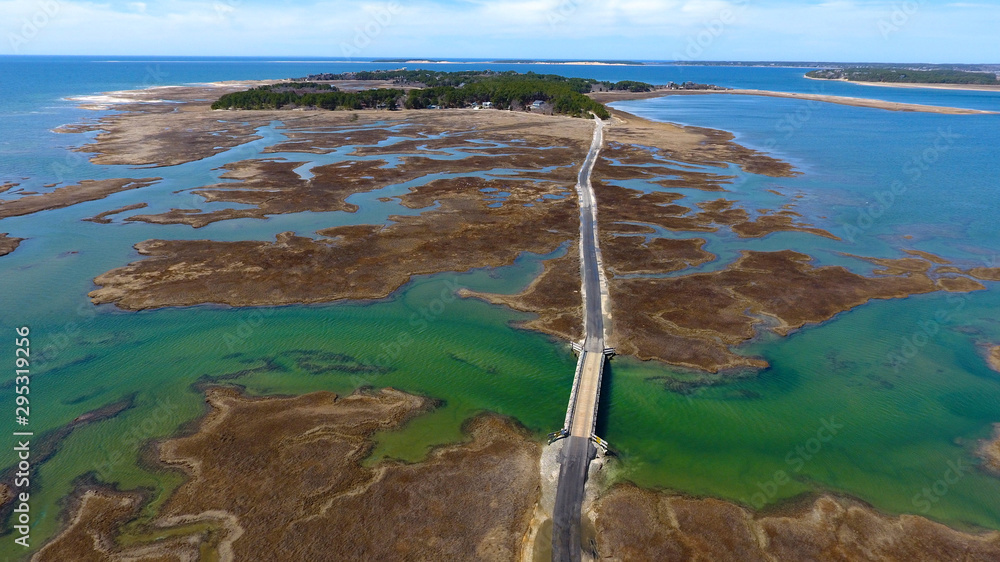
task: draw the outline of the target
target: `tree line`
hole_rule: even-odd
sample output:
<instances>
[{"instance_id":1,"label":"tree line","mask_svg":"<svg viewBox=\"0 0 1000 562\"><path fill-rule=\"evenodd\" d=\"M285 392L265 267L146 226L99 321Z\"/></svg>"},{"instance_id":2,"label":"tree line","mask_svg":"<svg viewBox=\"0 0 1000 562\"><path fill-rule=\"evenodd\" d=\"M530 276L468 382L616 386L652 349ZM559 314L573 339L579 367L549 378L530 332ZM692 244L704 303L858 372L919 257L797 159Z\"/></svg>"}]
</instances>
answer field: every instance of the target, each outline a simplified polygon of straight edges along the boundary
<instances>
[{"instance_id":1,"label":"tree line","mask_svg":"<svg viewBox=\"0 0 1000 562\"><path fill-rule=\"evenodd\" d=\"M404 91L400 89L374 89L355 92L344 92L332 87L307 88L303 87L296 88L290 87L286 84L273 84L253 88L244 91L225 94L212 104L211 109L244 109L248 110L279 109L293 107L312 107L330 110L389 109L396 109L400 98L404 97Z\"/></svg>"},{"instance_id":2,"label":"tree line","mask_svg":"<svg viewBox=\"0 0 1000 562\"><path fill-rule=\"evenodd\" d=\"M410 90L404 103L405 107L411 109L421 109L433 106L444 108L457 108L489 102L494 107L500 109L517 109L526 108L536 101L541 101L550 103L555 113L588 118L590 111L602 119L607 119L610 115L604 105L589 98L565 81L551 81L544 78L521 75L519 76L500 76L474 82L458 87L447 85Z\"/></svg>"},{"instance_id":3,"label":"tree line","mask_svg":"<svg viewBox=\"0 0 1000 562\"><path fill-rule=\"evenodd\" d=\"M484 71L441 72L422 70L395 70L391 71L365 71L337 74L316 74L295 81L255 87L245 91L226 94L212 104L212 109L278 109L292 107L311 107L334 110L341 109L396 109L401 106L411 109L422 109L434 106L442 108L459 108L488 102L498 109L525 109L537 100L549 103L555 113L587 118L591 112L604 120L611 116L604 105L584 95L600 85L606 88L637 92L653 90L652 85L636 81L606 82L548 74ZM412 87L408 92L400 88L380 88L346 93L328 84L319 84L318 80L326 81L341 80L388 81L395 85Z\"/></svg>"},{"instance_id":4,"label":"tree line","mask_svg":"<svg viewBox=\"0 0 1000 562\"><path fill-rule=\"evenodd\" d=\"M827 69L808 72L806 76L814 78L831 79L865 82L905 83L954 84L967 84L1000 85L1000 81L994 73L974 72L947 69L919 70L900 68L846 68L844 69Z\"/></svg>"}]
</instances>

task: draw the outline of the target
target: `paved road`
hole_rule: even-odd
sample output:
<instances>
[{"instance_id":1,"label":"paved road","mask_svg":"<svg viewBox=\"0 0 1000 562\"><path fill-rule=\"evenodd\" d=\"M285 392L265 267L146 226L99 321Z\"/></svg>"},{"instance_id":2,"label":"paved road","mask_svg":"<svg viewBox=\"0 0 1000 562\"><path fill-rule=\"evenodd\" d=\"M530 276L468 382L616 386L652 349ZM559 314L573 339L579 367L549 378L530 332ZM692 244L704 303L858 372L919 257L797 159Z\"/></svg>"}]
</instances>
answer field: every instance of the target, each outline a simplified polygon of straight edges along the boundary
<instances>
[{"instance_id":1,"label":"paved road","mask_svg":"<svg viewBox=\"0 0 1000 562\"><path fill-rule=\"evenodd\" d=\"M581 522L584 487L591 457L596 453L593 443L588 438L572 436L567 438L563 446L556 500L553 513L553 531L552 558L553 562L579 562L581 558Z\"/></svg>"},{"instance_id":2,"label":"paved road","mask_svg":"<svg viewBox=\"0 0 1000 562\"><path fill-rule=\"evenodd\" d=\"M579 359L582 366L573 404L569 404L573 414L569 425L570 435L562 448L559 478L553 516L553 561L560 562L568 561L575 562L581 560L581 534L580 530L585 483L590 461L597 451L590 440L596 418L601 377L605 360L604 317L601 295L601 275L599 266L591 173L603 140L603 122L595 118L595 130L592 144L578 178L577 188L580 200L581 226L581 272L584 297L585 334L583 350Z\"/></svg>"},{"instance_id":3,"label":"paved road","mask_svg":"<svg viewBox=\"0 0 1000 562\"><path fill-rule=\"evenodd\" d=\"M603 141L603 122L595 118L595 131L590 150L578 177L577 188L580 194L580 203L581 225L580 231L581 247L581 272L585 297L585 338L584 349L588 351L604 353L604 317L600 289L600 271L597 258L597 230L595 222L595 203L591 178L591 174Z\"/></svg>"}]
</instances>

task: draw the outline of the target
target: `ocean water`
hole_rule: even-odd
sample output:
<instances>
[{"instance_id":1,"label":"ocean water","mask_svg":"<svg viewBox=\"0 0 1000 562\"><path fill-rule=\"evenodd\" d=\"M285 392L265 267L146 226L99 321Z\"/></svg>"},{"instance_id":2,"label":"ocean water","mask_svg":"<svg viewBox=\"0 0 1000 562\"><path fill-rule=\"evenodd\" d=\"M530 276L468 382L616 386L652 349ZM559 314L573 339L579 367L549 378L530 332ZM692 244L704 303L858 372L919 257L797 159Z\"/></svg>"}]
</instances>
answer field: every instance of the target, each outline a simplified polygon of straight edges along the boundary
<instances>
[{"instance_id":1,"label":"ocean water","mask_svg":"<svg viewBox=\"0 0 1000 562\"><path fill-rule=\"evenodd\" d=\"M253 156L282 137L273 125L260 130L265 138L199 162L148 171L92 164L66 148L85 143L88 135L51 133L51 128L97 116L65 98L123 89L224 80L294 77L316 72L399 67L395 64L253 59L103 59L64 57L0 57L0 182L16 181L26 190L46 191L45 185L109 177L164 176L153 186L81 205L0 221L0 231L27 239L16 252L0 259L0 334L30 324L33 348L46 354L32 381L32 429L38 436L106 404L132 397L135 406L113 419L80 427L65 438L32 481L33 545L56 530L61 500L84 474L126 489L142 486L154 491L150 513L179 482L178 475L151 470L137 461L146 442L169 435L205 408L194 383L216 380L242 385L253 394L280 394L390 386L440 399L443 406L398 432L383 434L373 457L419 461L433 445L459 441L464 420L486 409L514 417L540 437L562 423L575 361L567 343L510 326L529 316L478 301L452 298L457 287L510 293L524 286L539 272L544 256L524 255L513 267L420 277L383 302L245 309L209 306L130 313L88 304L94 276L138 258L131 245L147 238L265 240L290 229L303 236L336 224L380 222L403 208L376 199L406 190L406 184L350 199L362 207L358 213L303 213L260 220L223 221L202 229L120 222L99 226L79 219L140 200L151 203L150 211L206 205L190 194L175 191L217 182L219 165ZM752 376L680 394L665 384L693 374L623 357L612 360L598 428L620 454L615 475L648 486L766 506L812 490L850 494L891 513L918 513L957 526L1000 528L1000 480L975 469L974 448L1000 418L1000 376L986 368L982 346L1000 340L998 283L987 283L989 290L960 296L939 294L871 303L785 338L764 336L743 350L766 358L773 367ZM814 255L817 261L868 273L870 265L844 254L900 258L904 247L932 252L965 265L1000 265L1000 226L995 219L998 203L1000 115L964 116L900 113L776 98L691 96L622 103L618 107L649 118L732 131L740 142L790 160L803 175L778 179L737 172L731 195L750 209L776 208L794 197L803 218L844 238L839 242L801 233L780 233L744 241L726 233L710 234L708 248L721 258L701 269L722 268L743 249L794 249ZM695 80L739 87L852 95L900 101L1000 110L1000 94L870 87L805 80L802 69L698 67L591 67L469 64L420 66L451 70L483 67L655 82ZM970 467L958 481L934 488L951 464ZM283 154L308 166L345 157ZM0 557L24 555L7 536L0 544ZM13 408L14 390L4 377L0 402ZM693 191L686 203L717 196ZM1 352L13 358L12 336ZM0 464L11 467L15 459L9 451Z\"/></svg>"}]
</instances>

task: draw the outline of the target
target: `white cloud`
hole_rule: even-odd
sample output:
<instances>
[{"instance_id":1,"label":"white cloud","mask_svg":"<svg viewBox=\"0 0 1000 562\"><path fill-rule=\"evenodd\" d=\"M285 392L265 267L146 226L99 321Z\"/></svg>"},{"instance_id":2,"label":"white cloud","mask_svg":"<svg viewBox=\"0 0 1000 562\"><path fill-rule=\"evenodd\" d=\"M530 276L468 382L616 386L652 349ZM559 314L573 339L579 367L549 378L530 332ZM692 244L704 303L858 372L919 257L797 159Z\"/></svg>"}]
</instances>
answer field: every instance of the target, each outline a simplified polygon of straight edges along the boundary
<instances>
[{"instance_id":1,"label":"white cloud","mask_svg":"<svg viewBox=\"0 0 1000 562\"><path fill-rule=\"evenodd\" d=\"M340 44L354 42L360 32L369 40L356 56L603 58L670 58L707 28L719 30L718 20L725 19L723 29L699 57L709 59L740 58L858 60L873 60L892 55L896 60L996 58L995 30L1000 20L1000 7L993 5L970 10L965 3L945 6L926 3L887 39L879 33L878 22L892 16L895 4L886 1L864 2L833 0L820 3L743 0L481 0L445 4L437 0L342 2L322 0L303 5L252 0L200 0L128 1L112 4L73 0L0 0L0 51L21 53L340 56ZM386 18L390 6L400 7Z\"/></svg>"}]
</instances>

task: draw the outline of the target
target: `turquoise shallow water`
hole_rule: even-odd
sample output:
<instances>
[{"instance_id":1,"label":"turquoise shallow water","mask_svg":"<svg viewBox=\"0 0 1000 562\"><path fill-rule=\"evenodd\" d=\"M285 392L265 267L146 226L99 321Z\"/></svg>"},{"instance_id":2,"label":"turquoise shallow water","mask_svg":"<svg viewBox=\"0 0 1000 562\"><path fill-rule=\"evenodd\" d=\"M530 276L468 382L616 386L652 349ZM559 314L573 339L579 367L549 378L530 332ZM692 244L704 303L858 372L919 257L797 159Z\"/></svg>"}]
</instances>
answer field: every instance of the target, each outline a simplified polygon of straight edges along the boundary
<instances>
[{"instance_id":1,"label":"turquoise shallow water","mask_svg":"<svg viewBox=\"0 0 1000 562\"><path fill-rule=\"evenodd\" d=\"M384 302L237 310L211 306L133 313L88 304L93 276L137 258L131 245L147 238L261 240L290 229L304 236L337 224L380 222L404 209L377 197L404 192L406 184L352 197L359 213L303 213L260 220L224 221L202 229L134 223L99 225L78 220L131 202L151 202L149 211L205 205L196 196L172 192L217 182L220 164L253 156L281 138L280 129L264 128L265 139L200 162L149 171L89 164L65 151L86 136L50 134L50 128L92 116L61 98L143 85L148 74L159 84L290 76L360 67L358 63L281 63L263 60L102 62L89 59L0 57L0 181L20 181L27 190L60 180L152 175L166 178L155 186L64 209L0 220L0 231L28 239L16 252L0 259L0 334L29 323L35 350L46 352L32 385L32 425L37 434L61 426L85 412L134 394L135 406L115 419L74 430L33 480L34 535L39 542L56 528L60 500L82 473L125 488L150 487L158 503L178 481L176 475L149 472L136 464L142 442L165 436L202 412L203 402L191 384L212 379L243 385L251 393L348 392L365 385L391 386L441 399L443 407L399 433L381 435L376 456L419 460L432 445L459 440L462 421L486 409L513 416L540 437L561 425L575 361L568 344L509 326L527 316L477 301L454 299L456 287L515 292L539 272L541 256L526 256L507 269L420 277ZM869 304L786 338L764 337L743 351L765 357L773 366L754 377L688 390L679 383L693 374L624 358L613 360L598 429L621 454L617 475L647 485L766 506L806 491L829 490L858 497L886 511L924 514L951 524L999 528L1000 481L973 468L944 490L934 487L953 463L971 467L975 445L1000 418L1000 376L986 368L981 345L1000 340L996 284L967 296L932 295ZM926 250L968 265L998 265L1000 227L996 220L998 116L955 116L899 113L771 98L691 96L621 104L622 108L651 118L734 131L741 143L775 152L804 173L796 178L774 179L738 172L730 194L749 209L773 208L789 200L765 190L804 196L796 202L805 219L846 239L840 242L800 233L780 233L758 240L741 240L726 232L710 235L707 248L721 257L702 270L723 267L743 249L795 249L816 256L816 261L868 272L872 267L842 253L899 258L903 247ZM805 92L814 85L794 69L559 67L536 65L532 70L650 81L687 80ZM886 89L877 89L884 99L998 109L997 94ZM301 154L266 155L313 163L344 158L340 153L323 157ZM906 189L880 209L878 196L899 181ZM0 542L0 557L24 554L7 537ZM14 404L11 386L0 387L0 404ZM912 165L937 143L934 161ZM692 191L685 205L716 196ZM862 86L829 84L852 96ZM14 356L9 342L0 354Z\"/></svg>"}]
</instances>

